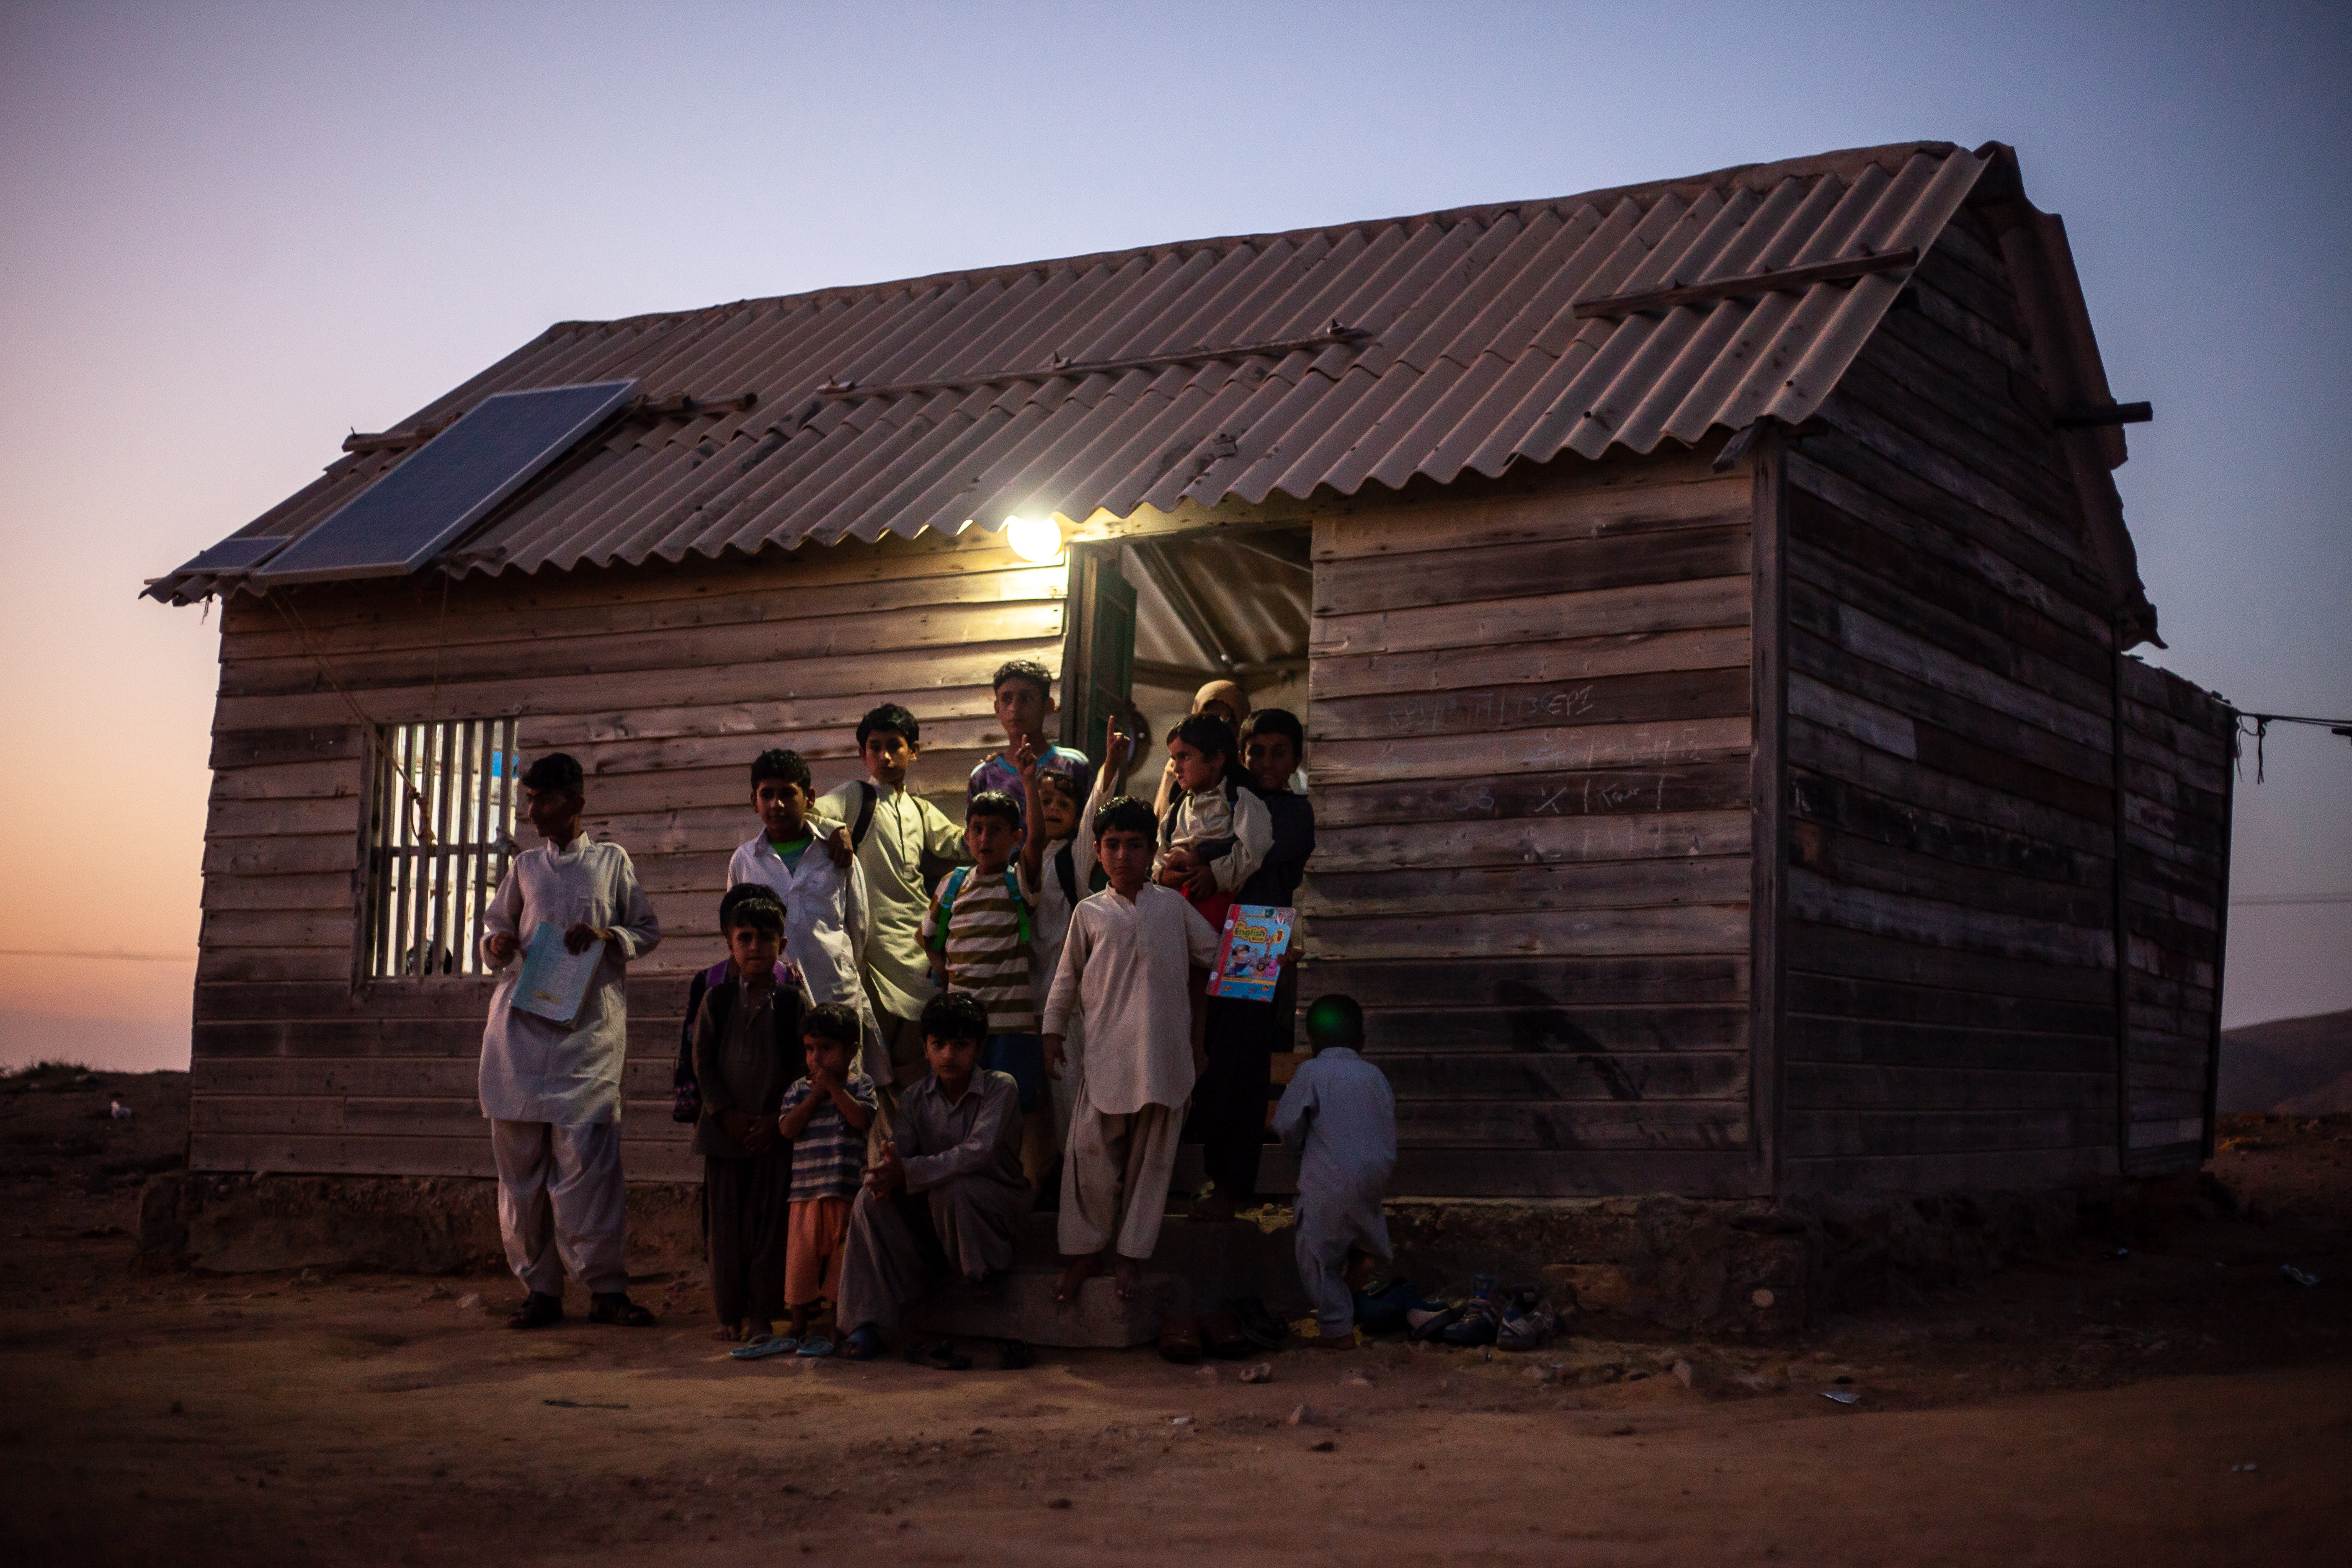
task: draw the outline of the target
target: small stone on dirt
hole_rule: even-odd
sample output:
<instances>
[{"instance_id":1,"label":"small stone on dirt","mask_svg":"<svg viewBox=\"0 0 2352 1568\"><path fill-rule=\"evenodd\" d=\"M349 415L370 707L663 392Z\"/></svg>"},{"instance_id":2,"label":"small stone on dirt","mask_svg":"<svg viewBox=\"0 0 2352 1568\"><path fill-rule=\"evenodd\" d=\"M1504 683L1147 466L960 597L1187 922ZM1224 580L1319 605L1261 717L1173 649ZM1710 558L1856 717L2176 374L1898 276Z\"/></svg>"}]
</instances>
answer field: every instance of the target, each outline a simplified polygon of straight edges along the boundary
<instances>
[{"instance_id":1,"label":"small stone on dirt","mask_svg":"<svg viewBox=\"0 0 2352 1568\"><path fill-rule=\"evenodd\" d=\"M1294 1426L1316 1425L1318 1421L1317 1414L1308 1404L1302 1402L1294 1408L1286 1418L1287 1424Z\"/></svg>"},{"instance_id":2,"label":"small stone on dirt","mask_svg":"<svg viewBox=\"0 0 2352 1568\"><path fill-rule=\"evenodd\" d=\"M1048 1510L1070 1510L1073 1506L1072 1500L1065 1496L1049 1500L1045 1505Z\"/></svg>"},{"instance_id":3,"label":"small stone on dirt","mask_svg":"<svg viewBox=\"0 0 2352 1568\"><path fill-rule=\"evenodd\" d=\"M1239 1381L1244 1384L1264 1384L1273 1380L1274 1370L1270 1363L1260 1363L1242 1370L1237 1375Z\"/></svg>"},{"instance_id":4,"label":"small stone on dirt","mask_svg":"<svg viewBox=\"0 0 2352 1568\"><path fill-rule=\"evenodd\" d=\"M1695 1385L1696 1374L1693 1365L1686 1360L1678 1359L1671 1368L1673 1376L1686 1388L1691 1388Z\"/></svg>"},{"instance_id":5,"label":"small stone on dirt","mask_svg":"<svg viewBox=\"0 0 2352 1568\"><path fill-rule=\"evenodd\" d=\"M1317 1452L1331 1452L1335 1450L1336 1445L1334 1441L1327 1438L1310 1445L1310 1451Z\"/></svg>"},{"instance_id":6,"label":"small stone on dirt","mask_svg":"<svg viewBox=\"0 0 2352 1568\"><path fill-rule=\"evenodd\" d=\"M1769 1289L1759 1288L1751 1292L1751 1303L1759 1309L1769 1309L1774 1306L1776 1300L1775 1293Z\"/></svg>"},{"instance_id":7,"label":"small stone on dirt","mask_svg":"<svg viewBox=\"0 0 2352 1568\"><path fill-rule=\"evenodd\" d=\"M485 1300L479 1292L469 1292L458 1298L456 1304L460 1310L472 1310L482 1309Z\"/></svg>"}]
</instances>

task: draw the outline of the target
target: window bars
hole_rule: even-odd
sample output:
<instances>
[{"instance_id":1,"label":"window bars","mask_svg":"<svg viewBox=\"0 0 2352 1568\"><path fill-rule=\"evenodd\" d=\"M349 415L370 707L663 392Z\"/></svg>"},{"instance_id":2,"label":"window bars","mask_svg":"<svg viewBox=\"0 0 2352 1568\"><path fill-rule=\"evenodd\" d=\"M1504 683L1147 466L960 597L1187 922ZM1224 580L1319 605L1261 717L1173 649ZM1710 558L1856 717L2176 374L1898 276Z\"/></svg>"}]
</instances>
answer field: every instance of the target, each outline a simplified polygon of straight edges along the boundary
<instances>
[{"instance_id":1,"label":"window bars","mask_svg":"<svg viewBox=\"0 0 2352 1568\"><path fill-rule=\"evenodd\" d=\"M377 730L368 832L367 893L362 916L361 970L365 980L485 973L480 950L484 919L496 890L519 847L513 834L520 794L517 720L497 719L386 725Z\"/></svg>"}]
</instances>

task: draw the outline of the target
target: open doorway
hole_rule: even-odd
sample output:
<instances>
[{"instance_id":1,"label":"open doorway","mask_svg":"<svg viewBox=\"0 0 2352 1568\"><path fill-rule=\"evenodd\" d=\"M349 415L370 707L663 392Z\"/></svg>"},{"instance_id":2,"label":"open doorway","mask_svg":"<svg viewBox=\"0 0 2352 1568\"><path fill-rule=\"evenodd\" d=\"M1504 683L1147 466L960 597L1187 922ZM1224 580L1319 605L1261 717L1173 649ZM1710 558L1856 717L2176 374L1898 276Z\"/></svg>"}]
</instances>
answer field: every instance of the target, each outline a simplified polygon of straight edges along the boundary
<instances>
[{"instance_id":1,"label":"open doorway","mask_svg":"<svg viewBox=\"0 0 2352 1568\"><path fill-rule=\"evenodd\" d=\"M1308 726L1307 649L1313 584L1309 528L1222 529L1077 547L1072 561L1070 632L1065 664L1065 742L1098 756L1107 720L1130 706L1143 720L1131 781L1145 795L1156 784L1167 731L1191 710L1195 691L1211 680L1230 679L1243 687L1252 708L1285 708Z\"/></svg>"}]
</instances>

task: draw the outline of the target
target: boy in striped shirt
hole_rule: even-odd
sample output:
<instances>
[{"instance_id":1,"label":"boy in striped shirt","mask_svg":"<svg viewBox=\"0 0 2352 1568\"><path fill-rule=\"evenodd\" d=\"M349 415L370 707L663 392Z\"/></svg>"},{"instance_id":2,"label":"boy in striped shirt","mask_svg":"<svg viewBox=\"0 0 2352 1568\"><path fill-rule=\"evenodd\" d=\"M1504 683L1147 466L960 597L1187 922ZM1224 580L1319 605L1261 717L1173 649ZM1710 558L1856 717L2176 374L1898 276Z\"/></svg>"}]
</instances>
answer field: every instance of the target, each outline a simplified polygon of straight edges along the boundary
<instances>
[{"instance_id":1,"label":"boy in striped shirt","mask_svg":"<svg viewBox=\"0 0 2352 1568\"><path fill-rule=\"evenodd\" d=\"M877 1105L875 1085L851 1065L862 1037L862 1019L848 1005L833 1002L812 1008L802 1026L808 1072L786 1089L780 1101L779 1131L791 1146L790 1227L786 1247L784 1299L791 1316L789 1333L798 1354L814 1357L831 1353L831 1342L808 1337L810 1318L822 1301L837 1300L849 1207L862 1182L867 1135Z\"/></svg>"},{"instance_id":2,"label":"boy in striped shirt","mask_svg":"<svg viewBox=\"0 0 2352 1568\"><path fill-rule=\"evenodd\" d=\"M974 864L950 871L940 882L921 928L935 977L944 989L973 994L988 1012L988 1030L979 1067L1011 1076L1018 1089L1023 1117L1022 1164L1033 1186L1044 1176L1055 1154L1051 1116L1031 977L1034 902L1024 890L1013 859L1029 837L1039 840L1023 858L1036 859L1045 828L1042 814L1032 814L1025 828L1019 805L1003 792L990 790L976 794L968 806L964 840ZM1014 759L1024 783L1034 776L1039 761L1034 747L1024 742Z\"/></svg>"}]
</instances>

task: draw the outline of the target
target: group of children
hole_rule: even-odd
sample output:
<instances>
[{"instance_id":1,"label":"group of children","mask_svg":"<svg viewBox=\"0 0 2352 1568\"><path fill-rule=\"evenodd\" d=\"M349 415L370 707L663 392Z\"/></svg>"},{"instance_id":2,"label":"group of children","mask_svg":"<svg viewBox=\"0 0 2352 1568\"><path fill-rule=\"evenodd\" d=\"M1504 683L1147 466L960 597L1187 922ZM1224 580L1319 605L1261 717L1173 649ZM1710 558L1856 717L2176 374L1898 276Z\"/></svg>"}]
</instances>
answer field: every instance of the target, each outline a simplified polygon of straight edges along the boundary
<instances>
[{"instance_id":1,"label":"group of children","mask_svg":"<svg viewBox=\"0 0 2352 1568\"><path fill-rule=\"evenodd\" d=\"M769 750L751 763L751 805L761 829L734 853L719 919L730 956L693 979L674 1088L705 1166L711 1289L721 1337L742 1342L735 1353L873 1356L942 1272L992 1292L1034 1209L1056 1206L1063 1300L1108 1264L1129 1297L1159 1237L1180 1140L1202 1142L1212 1188L1192 1215L1223 1220L1254 1198L1274 1053L1286 1049L1297 1001L1290 969L1272 1002L1207 997L1202 987L1234 904L1291 904L1314 846L1313 809L1293 785L1304 759L1301 726L1279 709L1249 713L1238 687L1216 682L1171 733L1158 807L1118 793L1134 742L1113 722L1100 764L1045 737L1054 709L1049 672L1020 659L997 670L992 692L1006 746L972 771L961 829L907 784L922 744L915 716L893 702L867 712L856 731L866 776L818 797L801 757ZM530 1290L515 1326L556 1321L565 1264L589 1284L600 1319L651 1321L625 1294L617 1130L623 966L660 939L625 850L581 838L582 771L560 754L539 759L522 780L530 820L548 842L517 858L486 921L485 956L504 967L541 921L556 921L573 953L607 942L583 1011L562 1025L511 1009L512 972L494 996L482 1067L509 1259ZM1309 1008L1309 1037L1322 1051L1285 1092L1275 1130L1303 1151L1297 1257L1327 1341L1351 1343L1349 1269L1388 1251L1379 1201L1395 1156L1392 1102L1379 1070L1354 1055L1361 1015L1343 997ZM837 1340L811 1331L828 1302Z\"/></svg>"}]
</instances>

